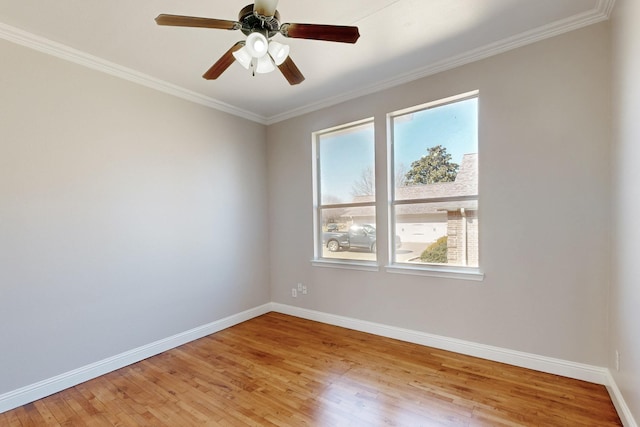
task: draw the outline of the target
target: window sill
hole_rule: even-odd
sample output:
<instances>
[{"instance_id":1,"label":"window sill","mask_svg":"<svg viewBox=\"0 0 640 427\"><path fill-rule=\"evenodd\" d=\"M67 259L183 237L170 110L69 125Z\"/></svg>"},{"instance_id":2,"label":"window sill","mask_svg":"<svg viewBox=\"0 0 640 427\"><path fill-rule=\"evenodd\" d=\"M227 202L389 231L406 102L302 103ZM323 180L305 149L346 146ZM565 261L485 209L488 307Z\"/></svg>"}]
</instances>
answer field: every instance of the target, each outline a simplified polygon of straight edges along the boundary
<instances>
[{"instance_id":1,"label":"window sill","mask_svg":"<svg viewBox=\"0 0 640 427\"><path fill-rule=\"evenodd\" d=\"M314 259L310 261L314 267L330 268L345 269L354 270L375 272L379 271L379 267L376 263L370 262L355 262L335 260L321 259Z\"/></svg>"},{"instance_id":2,"label":"window sill","mask_svg":"<svg viewBox=\"0 0 640 427\"><path fill-rule=\"evenodd\" d=\"M422 266L418 267L414 266L395 264L396 265L387 266L385 270L389 273L425 276L433 277L454 279L474 281L484 281L484 274L477 268L441 268L433 266Z\"/></svg>"}]
</instances>

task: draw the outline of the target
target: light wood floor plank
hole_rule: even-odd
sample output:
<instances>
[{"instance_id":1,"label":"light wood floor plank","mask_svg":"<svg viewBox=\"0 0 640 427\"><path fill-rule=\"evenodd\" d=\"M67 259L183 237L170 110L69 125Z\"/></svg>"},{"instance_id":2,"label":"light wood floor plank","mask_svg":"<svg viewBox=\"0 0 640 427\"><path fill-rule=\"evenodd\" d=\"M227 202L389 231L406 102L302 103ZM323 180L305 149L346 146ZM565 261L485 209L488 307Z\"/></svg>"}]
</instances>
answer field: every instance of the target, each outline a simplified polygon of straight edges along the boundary
<instances>
[{"instance_id":1,"label":"light wood floor plank","mask_svg":"<svg viewBox=\"0 0 640 427\"><path fill-rule=\"evenodd\" d=\"M620 420L603 386L515 367L274 313L270 313L233 327L0 415L0 426L119 426L185 426L463 426L621 426Z\"/></svg>"}]
</instances>

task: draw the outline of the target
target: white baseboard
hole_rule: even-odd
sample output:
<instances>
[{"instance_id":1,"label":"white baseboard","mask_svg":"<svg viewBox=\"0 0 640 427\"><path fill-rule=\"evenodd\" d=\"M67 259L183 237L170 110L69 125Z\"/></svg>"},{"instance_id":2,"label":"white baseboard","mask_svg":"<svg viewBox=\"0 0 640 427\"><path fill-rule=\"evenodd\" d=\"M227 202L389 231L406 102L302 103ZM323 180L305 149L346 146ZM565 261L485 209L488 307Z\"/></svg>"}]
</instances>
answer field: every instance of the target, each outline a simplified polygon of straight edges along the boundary
<instances>
[{"instance_id":1,"label":"white baseboard","mask_svg":"<svg viewBox=\"0 0 640 427\"><path fill-rule=\"evenodd\" d=\"M630 409L627 404L612 375L611 376L611 372L608 372L608 380L607 389L614 405L620 417L622 422L625 427L639 427L633 416Z\"/></svg>"},{"instance_id":2,"label":"white baseboard","mask_svg":"<svg viewBox=\"0 0 640 427\"><path fill-rule=\"evenodd\" d=\"M0 395L0 413L10 410L58 392L97 377L148 358L192 341L206 336L272 311L269 303L187 331L97 362L31 385Z\"/></svg>"},{"instance_id":3,"label":"white baseboard","mask_svg":"<svg viewBox=\"0 0 640 427\"><path fill-rule=\"evenodd\" d=\"M395 327L341 316L280 304L272 303L273 311L298 317L400 340L449 351L544 372L573 378L604 385L608 383L608 370L605 368L557 359L496 347Z\"/></svg>"},{"instance_id":4,"label":"white baseboard","mask_svg":"<svg viewBox=\"0 0 640 427\"><path fill-rule=\"evenodd\" d=\"M605 385L625 427L639 427L626 403L609 370L605 368L562 360L425 333L301 308L277 303L269 303L263 305L123 353L34 384L0 395L0 413L10 410L145 359L192 341L222 330L272 311L368 333L468 355L521 367Z\"/></svg>"},{"instance_id":5,"label":"white baseboard","mask_svg":"<svg viewBox=\"0 0 640 427\"><path fill-rule=\"evenodd\" d=\"M277 303L271 303L272 311L359 331L440 349L548 373L599 384L605 385L624 426L629 427L639 427L634 418L612 376L610 371L606 368L589 365L522 352L491 346L425 333L347 317L325 313Z\"/></svg>"}]
</instances>

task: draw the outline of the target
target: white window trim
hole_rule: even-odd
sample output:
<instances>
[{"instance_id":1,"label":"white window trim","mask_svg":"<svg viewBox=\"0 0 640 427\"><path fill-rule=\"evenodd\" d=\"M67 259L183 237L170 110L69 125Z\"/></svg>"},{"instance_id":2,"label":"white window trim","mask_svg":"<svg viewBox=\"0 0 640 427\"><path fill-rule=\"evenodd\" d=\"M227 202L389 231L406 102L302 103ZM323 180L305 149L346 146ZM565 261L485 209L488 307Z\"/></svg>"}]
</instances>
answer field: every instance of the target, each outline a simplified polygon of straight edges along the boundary
<instances>
[{"instance_id":1,"label":"white window trim","mask_svg":"<svg viewBox=\"0 0 640 427\"><path fill-rule=\"evenodd\" d=\"M396 274L415 275L442 278L475 281L483 281L485 276L483 272L479 268L469 267L450 267L446 268L435 265L427 265L421 264L416 266L407 264L397 263L385 267L386 272Z\"/></svg>"},{"instance_id":2,"label":"white window trim","mask_svg":"<svg viewBox=\"0 0 640 427\"><path fill-rule=\"evenodd\" d=\"M377 211L377 204L375 198L373 202L359 203L330 204L322 205L321 198L320 160L318 140L322 135L371 123L375 125L374 117L369 117L364 119L325 129L318 131L312 132L312 163L313 185L313 230L314 256L311 261L313 266L320 267L325 267L366 271L379 271L378 258L376 253L376 261L365 261L345 259L326 258L322 256L322 226L320 213L322 209L340 208L362 206L373 206Z\"/></svg>"},{"instance_id":3,"label":"white window trim","mask_svg":"<svg viewBox=\"0 0 640 427\"><path fill-rule=\"evenodd\" d=\"M312 266L316 267L329 268L353 270L362 271L373 272L377 272L380 270L380 266L374 262L361 261L344 259L338 259L321 258L317 259L312 259L311 262Z\"/></svg>"},{"instance_id":4,"label":"white window trim","mask_svg":"<svg viewBox=\"0 0 640 427\"><path fill-rule=\"evenodd\" d=\"M480 267L452 266L444 266L428 264L417 264L399 263L394 261L396 248L394 244L396 232L395 205L436 202L437 199L395 200L395 165L393 122L394 118L413 112L441 106L465 100L479 97L479 89L461 94L388 113L386 122L387 132L387 171L388 209L389 255L388 264L384 269L390 273L425 276L434 277L478 281L484 281L484 274Z\"/></svg>"}]
</instances>

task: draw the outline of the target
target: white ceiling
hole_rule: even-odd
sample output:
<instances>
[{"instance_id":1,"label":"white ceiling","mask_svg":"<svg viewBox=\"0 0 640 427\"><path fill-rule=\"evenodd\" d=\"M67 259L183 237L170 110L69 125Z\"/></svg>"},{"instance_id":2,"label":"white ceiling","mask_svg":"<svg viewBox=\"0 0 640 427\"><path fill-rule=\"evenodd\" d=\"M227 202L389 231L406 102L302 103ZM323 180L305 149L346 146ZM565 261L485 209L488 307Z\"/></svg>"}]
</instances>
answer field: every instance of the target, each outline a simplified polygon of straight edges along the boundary
<instances>
[{"instance_id":1,"label":"white ceiling","mask_svg":"<svg viewBox=\"0 0 640 427\"><path fill-rule=\"evenodd\" d=\"M263 123L271 123L347 99L421 77L535 41L607 19L615 0L282 0L277 5L283 22L352 25L359 26L361 36L356 45L297 39L287 39L278 34L275 38L291 46L291 56L307 79L302 84L291 87L279 72L254 77L236 62L217 80L207 81L200 76L232 45L245 37L240 31L157 26L153 18L162 13L236 20L239 10L250 2L246 0L67 0L0 0L0 37L16 42L189 99Z\"/></svg>"}]
</instances>

